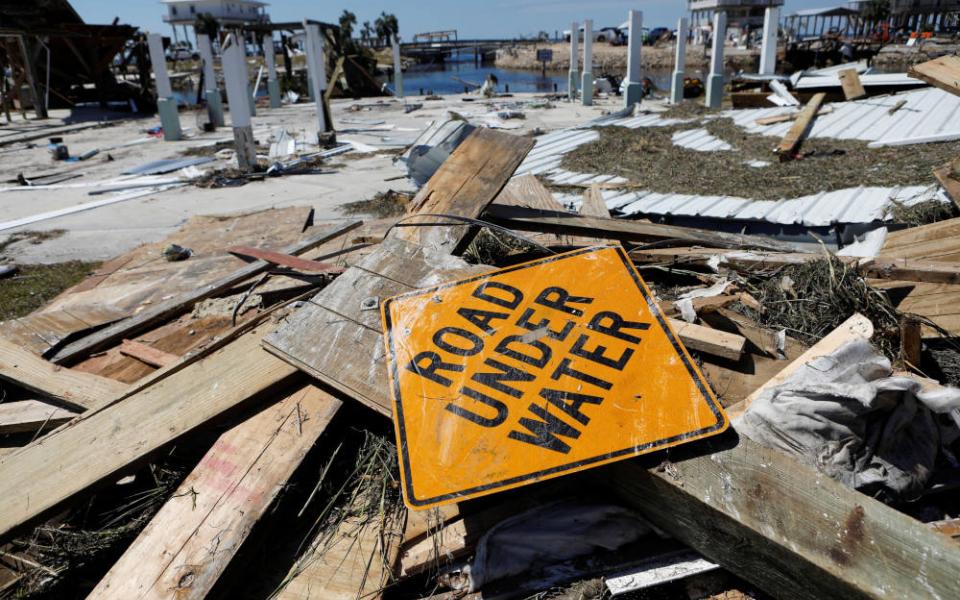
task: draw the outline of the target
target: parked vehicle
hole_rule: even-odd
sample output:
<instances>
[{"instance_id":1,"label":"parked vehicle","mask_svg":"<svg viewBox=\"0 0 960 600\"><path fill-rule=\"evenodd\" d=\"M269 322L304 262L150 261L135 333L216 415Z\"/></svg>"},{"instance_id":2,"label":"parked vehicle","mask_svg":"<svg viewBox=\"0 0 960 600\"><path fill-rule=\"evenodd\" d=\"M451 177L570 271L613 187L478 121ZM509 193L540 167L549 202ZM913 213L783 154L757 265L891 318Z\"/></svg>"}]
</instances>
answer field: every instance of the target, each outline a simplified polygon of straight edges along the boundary
<instances>
[{"instance_id":1,"label":"parked vehicle","mask_svg":"<svg viewBox=\"0 0 960 600\"><path fill-rule=\"evenodd\" d=\"M617 27L606 27L605 28L595 29L592 32L593 41L598 42L611 42L619 38L623 35ZM564 41L570 41L571 37L571 30L563 30ZM578 40L582 41L584 38L584 27L582 24L579 28L579 33Z\"/></svg>"},{"instance_id":2,"label":"parked vehicle","mask_svg":"<svg viewBox=\"0 0 960 600\"><path fill-rule=\"evenodd\" d=\"M673 38L673 33L668 27L657 27L650 30L644 40L644 44L648 45L652 45L659 41L663 40L667 41Z\"/></svg>"},{"instance_id":3,"label":"parked vehicle","mask_svg":"<svg viewBox=\"0 0 960 600\"><path fill-rule=\"evenodd\" d=\"M197 59L199 58L198 53L193 52L190 48L184 47L175 47L171 46L166 51L166 58L173 61Z\"/></svg>"}]
</instances>

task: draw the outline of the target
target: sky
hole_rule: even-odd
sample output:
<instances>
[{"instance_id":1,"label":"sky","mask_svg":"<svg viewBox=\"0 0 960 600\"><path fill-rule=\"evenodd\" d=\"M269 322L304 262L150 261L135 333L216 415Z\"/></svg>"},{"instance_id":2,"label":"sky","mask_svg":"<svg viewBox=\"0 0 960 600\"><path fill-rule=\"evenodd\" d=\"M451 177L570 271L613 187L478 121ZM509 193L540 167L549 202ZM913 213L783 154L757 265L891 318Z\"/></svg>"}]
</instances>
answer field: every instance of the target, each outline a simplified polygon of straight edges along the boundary
<instances>
[{"instance_id":1,"label":"sky","mask_svg":"<svg viewBox=\"0 0 960 600\"><path fill-rule=\"evenodd\" d=\"M417 32L456 29L460 38L510 38L536 35L541 29L553 35L555 31L569 29L571 21L593 18L595 28L618 25L626 20L628 9L638 9L644 12L644 27L675 26L677 19L685 13L686 0L471 0L361 0L333 2L329 0L270 0L267 11L273 22L299 21L305 18L335 23L344 9L355 12L359 25L368 20L372 23L381 11L395 14L399 22L401 38L408 40ZM139 26L143 30L169 35L172 29L161 20L166 8L157 0L72 0L71 3L85 21L92 24L111 23L116 16L123 23ZM801 9L845 4L844 0L786 0L784 14Z\"/></svg>"}]
</instances>

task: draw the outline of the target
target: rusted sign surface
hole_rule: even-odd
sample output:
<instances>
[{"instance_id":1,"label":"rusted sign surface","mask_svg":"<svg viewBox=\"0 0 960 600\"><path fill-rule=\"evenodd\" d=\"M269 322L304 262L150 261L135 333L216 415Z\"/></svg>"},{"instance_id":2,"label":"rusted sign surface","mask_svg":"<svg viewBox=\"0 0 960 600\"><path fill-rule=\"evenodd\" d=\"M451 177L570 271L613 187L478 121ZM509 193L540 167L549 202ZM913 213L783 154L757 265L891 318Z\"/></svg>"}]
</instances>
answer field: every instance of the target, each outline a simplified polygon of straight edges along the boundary
<instances>
[{"instance_id":1,"label":"rusted sign surface","mask_svg":"<svg viewBox=\"0 0 960 600\"><path fill-rule=\"evenodd\" d=\"M620 247L580 250L391 298L381 307L389 359L395 424L406 503L413 508L423 508L507 489L716 434L727 428L727 419L704 379L651 298L650 292Z\"/></svg>"}]
</instances>

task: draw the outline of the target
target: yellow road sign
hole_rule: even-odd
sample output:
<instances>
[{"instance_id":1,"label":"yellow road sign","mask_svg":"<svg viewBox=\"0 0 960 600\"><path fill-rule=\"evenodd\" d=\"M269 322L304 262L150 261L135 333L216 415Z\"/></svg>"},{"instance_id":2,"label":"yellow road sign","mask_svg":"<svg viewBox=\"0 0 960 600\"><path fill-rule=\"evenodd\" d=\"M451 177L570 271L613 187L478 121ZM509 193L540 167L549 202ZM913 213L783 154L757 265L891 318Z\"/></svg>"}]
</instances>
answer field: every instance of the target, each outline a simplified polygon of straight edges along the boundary
<instances>
[{"instance_id":1,"label":"yellow road sign","mask_svg":"<svg viewBox=\"0 0 960 600\"><path fill-rule=\"evenodd\" d=\"M602 247L571 252L388 299L381 308L389 360L395 425L406 504L419 509L496 492L720 433L729 423L703 377L664 318L622 247Z\"/></svg>"}]
</instances>

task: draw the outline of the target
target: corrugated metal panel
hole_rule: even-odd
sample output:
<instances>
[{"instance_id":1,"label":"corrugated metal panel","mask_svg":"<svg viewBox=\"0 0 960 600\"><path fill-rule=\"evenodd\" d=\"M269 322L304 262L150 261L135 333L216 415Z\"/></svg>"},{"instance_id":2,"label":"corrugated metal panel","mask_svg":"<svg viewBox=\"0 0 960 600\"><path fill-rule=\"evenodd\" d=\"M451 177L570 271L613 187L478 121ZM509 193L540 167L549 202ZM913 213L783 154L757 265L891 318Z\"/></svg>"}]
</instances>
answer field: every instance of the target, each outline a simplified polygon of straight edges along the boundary
<instances>
[{"instance_id":1,"label":"corrugated metal panel","mask_svg":"<svg viewBox=\"0 0 960 600\"><path fill-rule=\"evenodd\" d=\"M853 139L876 143L876 145L891 145L908 140L918 143L932 140L947 141L960 138L960 98L937 88L931 87L895 95L874 97L851 102L830 103L833 112L816 118L809 136L820 138ZM753 133L778 137L784 136L791 126L790 122L766 126L757 125L755 121L760 118L790 113L792 109L778 108L725 111L724 116L732 118L736 124ZM907 103L892 115L888 111L902 99Z\"/></svg>"},{"instance_id":2,"label":"corrugated metal panel","mask_svg":"<svg viewBox=\"0 0 960 600\"><path fill-rule=\"evenodd\" d=\"M783 225L828 226L836 223L845 224L890 220L887 211L895 200L909 206L927 200L949 201L937 187L911 186L898 188L870 187L851 188L790 199L771 201L752 200L728 196L702 196L672 193L656 193L647 191L625 192L618 190L603 190L603 196L609 210L624 216L647 215L700 217L752 221L764 221ZM568 203L578 200L577 194L554 194L558 201Z\"/></svg>"},{"instance_id":3,"label":"corrugated metal panel","mask_svg":"<svg viewBox=\"0 0 960 600\"><path fill-rule=\"evenodd\" d=\"M726 151L733 150L732 146L726 142L714 136L705 128L694 129L675 132L672 137L673 144L696 151L706 152L711 151Z\"/></svg>"},{"instance_id":4,"label":"corrugated metal panel","mask_svg":"<svg viewBox=\"0 0 960 600\"><path fill-rule=\"evenodd\" d=\"M910 77L904 73L872 73L860 75L860 82L864 87L881 86L891 87L896 86L914 87L927 85L924 82ZM832 87L841 87L841 83L837 74L826 74L828 75L804 76L799 79L795 85L796 89L812 89Z\"/></svg>"}]
</instances>

